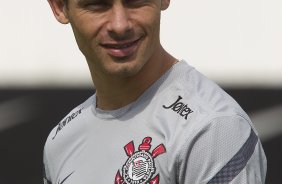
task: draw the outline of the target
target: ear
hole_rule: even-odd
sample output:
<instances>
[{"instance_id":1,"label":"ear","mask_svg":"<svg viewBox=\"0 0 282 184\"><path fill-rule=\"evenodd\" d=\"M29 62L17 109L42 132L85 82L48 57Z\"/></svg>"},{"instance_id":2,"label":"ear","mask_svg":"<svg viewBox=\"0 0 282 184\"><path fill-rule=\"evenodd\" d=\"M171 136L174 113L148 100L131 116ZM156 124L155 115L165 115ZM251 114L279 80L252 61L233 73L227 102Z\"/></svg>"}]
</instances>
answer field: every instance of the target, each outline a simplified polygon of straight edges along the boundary
<instances>
[{"instance_id":1,"label":"ear","mask_svg":"<svg viewBox=\"0 0 282 184\"><path fill-rule=\"evenodd\" d=\"M161 0L161 10L165 10L169 7L170 1L171 0Z\"/></svg>"},{"instance_id":2,"label":"ear","mask_svg":"<svg viewBox=\"0 0 282 184\"><path fill-rule=\"evenodd\" d=\"M57 21L63 24L68 24L69 22L68 15L67 17L66 10L66 5L64 0L48 0L50 6L56 19L57 19Z\"/></svg>"}]
</instances>

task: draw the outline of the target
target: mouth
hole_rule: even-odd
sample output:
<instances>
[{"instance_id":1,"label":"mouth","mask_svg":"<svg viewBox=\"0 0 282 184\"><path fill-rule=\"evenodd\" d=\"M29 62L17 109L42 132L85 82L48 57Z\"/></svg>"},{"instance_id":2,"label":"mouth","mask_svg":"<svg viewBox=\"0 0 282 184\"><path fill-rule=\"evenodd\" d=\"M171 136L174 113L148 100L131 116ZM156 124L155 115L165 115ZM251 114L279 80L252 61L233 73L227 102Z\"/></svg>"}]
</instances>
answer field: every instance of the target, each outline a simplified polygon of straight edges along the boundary
<instances>
[{"instance_id":1,"label":"mouth","mask_svg":"<svg viewBox=\"0 0 282 184\"><path fill-rule=\"evenodd\" d=\"M103 43L99 45L104 48L110 56L116 57L118 58L122 58L127 57L131 55L137 51L139 44L141 41L142 37L139 38L131 41L118 42L114 43Z\"/></svg>"}]
</instances>

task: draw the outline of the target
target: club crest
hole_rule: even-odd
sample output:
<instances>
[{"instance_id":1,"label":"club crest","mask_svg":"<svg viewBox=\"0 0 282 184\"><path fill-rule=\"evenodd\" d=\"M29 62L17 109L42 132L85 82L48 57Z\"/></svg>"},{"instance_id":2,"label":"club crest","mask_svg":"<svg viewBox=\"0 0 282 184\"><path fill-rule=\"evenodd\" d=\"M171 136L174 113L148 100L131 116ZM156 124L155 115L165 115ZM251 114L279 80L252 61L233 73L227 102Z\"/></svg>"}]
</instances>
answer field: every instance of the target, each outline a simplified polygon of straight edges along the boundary
<instances>
[{"instance_id":1,"label":"club crest","mask_svg":"<svg viewBox=\"0 0 282 184\"><path fill-rule=\"evenodd\" d=\"M156 169L154 159L161 154L165 153L166 151L165 146L162 144L159 145L151 152L150 153L152 137L146 137L139 146L137 151L135 151L134 142L132 141L130 142L126 145L124 147L125 152L128 157L127 161L126 162L123 166L121 172L122 170L122 174L121 176L120 171L117 172L115 180L115 184L159 184L159 174L154 174L156 173Z\"/></svg>"}]
</instances>

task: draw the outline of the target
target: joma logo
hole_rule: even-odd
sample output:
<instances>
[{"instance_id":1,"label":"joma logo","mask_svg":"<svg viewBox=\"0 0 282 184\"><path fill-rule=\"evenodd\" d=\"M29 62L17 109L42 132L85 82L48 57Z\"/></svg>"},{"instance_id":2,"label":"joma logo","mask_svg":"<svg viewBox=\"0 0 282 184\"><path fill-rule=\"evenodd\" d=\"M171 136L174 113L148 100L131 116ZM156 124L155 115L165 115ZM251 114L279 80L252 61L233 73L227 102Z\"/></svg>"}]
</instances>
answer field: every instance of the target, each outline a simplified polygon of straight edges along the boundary
<instances>
[{"instance_id":1,"label":"joma logo","mask_svg":"<svg viewBox=\"0 0 282 184\"><path fill-rule=\"evenodd\" d=\"M193 111L189 108L187 104L185 104L179 100L183 99L182 98L181 96L178 96L178 98L174 103L169 106L167 106L163 105L163 108L167 109L171 109L175 112L182 116L183 117L187 120L189 113L190 115Z\"/></svg>"}]
</instances>

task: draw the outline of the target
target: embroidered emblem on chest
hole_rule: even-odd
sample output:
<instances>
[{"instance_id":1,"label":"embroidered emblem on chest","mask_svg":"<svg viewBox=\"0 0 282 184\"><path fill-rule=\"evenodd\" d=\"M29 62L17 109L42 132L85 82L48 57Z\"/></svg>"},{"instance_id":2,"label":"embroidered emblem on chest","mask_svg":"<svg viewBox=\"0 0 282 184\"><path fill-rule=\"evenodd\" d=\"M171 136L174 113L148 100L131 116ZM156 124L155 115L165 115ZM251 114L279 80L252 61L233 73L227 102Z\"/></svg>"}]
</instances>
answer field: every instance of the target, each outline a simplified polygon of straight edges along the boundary
<instances>
[{"instance_id":1,"label":"embroidered emblem on chest","mask_svg":"<svg viewBox=\"0 0 282 184\"><path fill-rule=\"evenodd\" d=\"M152 152L152 154L150 151L152 138L151 137L147 137L143 139L142 144L139 145L138 150L139 151L135 151L134 143L133 141L129 142L125 147L124 145L124 149L128 158L125 164L123 165L122 170L122 174L121 176L120 171L117 172L115 180L115 184L159 184L159 174L153 175L156 173L156 169L154 159L161 154L165 153L166 151L165 146L162 144L158 145Z\"/></svg>"},{"instance_id":2,"label":"embroidered emblem on chest","mask_svg":"<svg viewBox=\"0 0 282 184\"><path fill-rule=\"evenodd\" d=\"M179 114L179 115L183 117L187 120L189 113L190 115L193 111L188 107L188 104L184 104L184 103L180 101L183 98L180 96L178 96L178 99L172 104L168 106L163 105L163 108L167 109L171 109L175 112Z\"/></svg>"}]
</instances>

